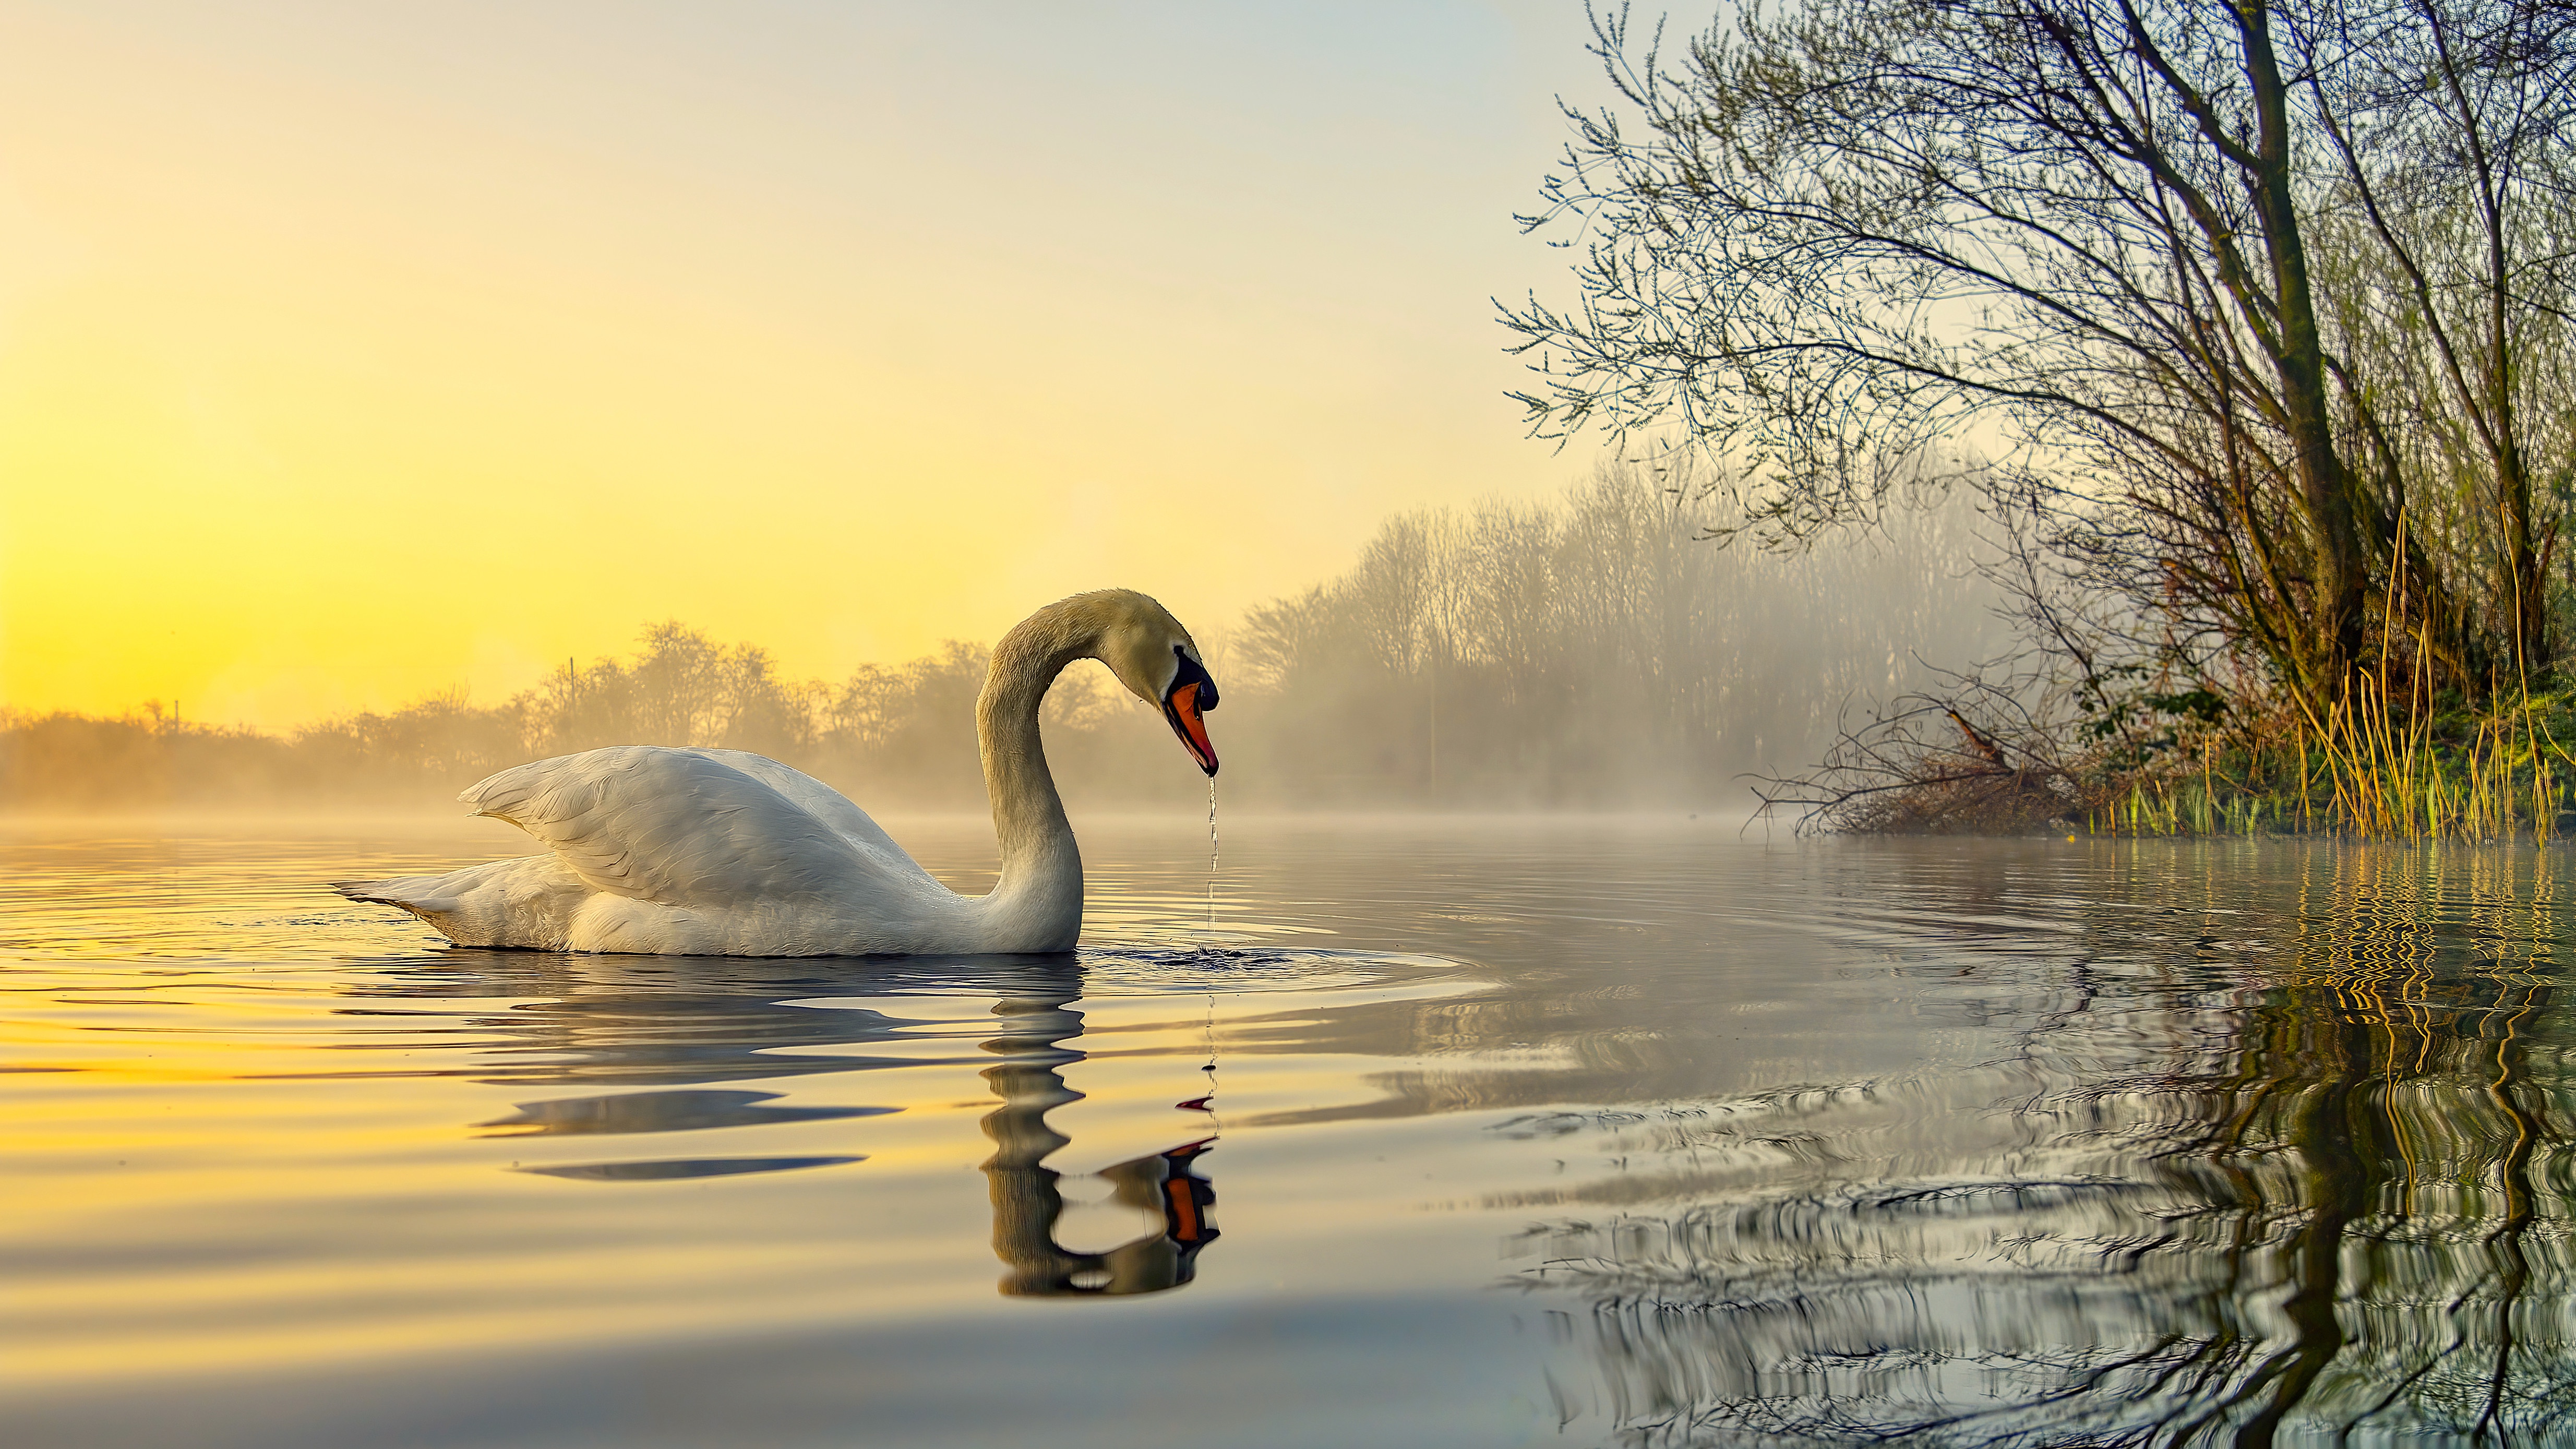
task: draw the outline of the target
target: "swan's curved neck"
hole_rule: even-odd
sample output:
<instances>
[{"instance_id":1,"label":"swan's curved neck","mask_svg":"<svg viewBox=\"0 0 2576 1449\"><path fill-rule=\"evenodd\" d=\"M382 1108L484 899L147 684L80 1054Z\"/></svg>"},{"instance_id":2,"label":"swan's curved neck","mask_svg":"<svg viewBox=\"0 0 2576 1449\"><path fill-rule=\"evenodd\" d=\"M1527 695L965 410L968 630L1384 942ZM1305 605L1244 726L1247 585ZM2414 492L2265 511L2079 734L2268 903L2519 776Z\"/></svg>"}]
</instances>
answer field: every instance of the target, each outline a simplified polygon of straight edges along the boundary
<instances>
[{"instance_id":1,"label":"swan's curved neck","mask_svg":"<svg viewBox=\"0 0 2576 1449\"><path fill-rule=\"evenodd\" d=\"M1083 872L1075 840L1044 756L1039 724L1040 702L1058 674L1076 659L1097 656L1100 626L1077 611L1052 605L1018 625L997 644L977 709L979 747L1001 854L1001 874L989 901L994 913L1007 913L1030 938L1018 949L1069 949L1080 928Z\"/></svg>"}]
</instances>

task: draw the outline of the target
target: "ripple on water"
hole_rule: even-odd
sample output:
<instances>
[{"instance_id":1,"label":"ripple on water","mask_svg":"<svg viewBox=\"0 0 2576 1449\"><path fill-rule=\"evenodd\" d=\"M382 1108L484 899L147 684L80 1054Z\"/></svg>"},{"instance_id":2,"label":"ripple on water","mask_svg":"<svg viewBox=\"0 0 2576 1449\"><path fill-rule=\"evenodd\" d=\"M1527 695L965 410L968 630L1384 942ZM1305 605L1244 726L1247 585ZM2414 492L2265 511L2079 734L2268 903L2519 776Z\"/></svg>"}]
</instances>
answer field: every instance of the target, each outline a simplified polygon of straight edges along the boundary
<instances>
[{"instance_id":1,"label":"ripple on water","mask_svg":"<svg viewBox=\"0 0 2576 1449\"><path fill-rule=\"evenodd\" d=\"M0 839L0 1017L12 1193L0 1212L0 1405L24 1443L668 1442L718 1422L729 1444L906 1434L925 1442L1132 1443L1181 1423L1193 1442L2098 1441L2189 1437L2566 1438L2576 1374L2576 1024L2559 989L2574 944L2565 853L1983 842L1764 845L1598 823L1228 823L1215 927L1196 820L1085 833L1094 879L1090 942L1073 955L904 961L611 958L446 949L407 919L331 902L316 882L471 858L458 835ZM960 880L990 847L965 828L903 832Z\"/></svg>"}]
</instances>

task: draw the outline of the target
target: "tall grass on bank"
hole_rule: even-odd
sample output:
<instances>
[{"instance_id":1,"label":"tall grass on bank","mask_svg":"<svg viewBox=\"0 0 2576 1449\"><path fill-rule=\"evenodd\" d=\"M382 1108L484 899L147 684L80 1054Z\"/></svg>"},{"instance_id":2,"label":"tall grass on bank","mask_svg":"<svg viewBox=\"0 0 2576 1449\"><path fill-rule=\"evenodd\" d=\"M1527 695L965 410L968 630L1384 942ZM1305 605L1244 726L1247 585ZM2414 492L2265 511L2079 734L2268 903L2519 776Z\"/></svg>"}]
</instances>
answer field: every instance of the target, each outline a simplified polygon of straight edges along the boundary
<instances>
[{"instance_id":1,"label":"tall grass on bank","mask_svg":"<svg viewBox=\"0 0 2576 1449\"><path fill-rule=\"evenodd\" d=\"M2296 717L2289 738L2239 740L2232 749L2210 740L2195 771L2172 766L2101 782L2085 818L2092 833L2110 835L2239 835L2317 833L2402 841L2551 839L2576 822L2576 756L2562 745L2576 700L2564 696L2521 699L2483 716L2464 716L2394 701L2381 681L2366 678L2352 696L2319 718Z\"/></svg>"},{"instance_id":2,"label":"tall grass on bank","mask_svg":"<svg viewBox=\"0 0 2576 1449\"><path fill-rule=\"evenodd\" d=\"M2434 693L2419 681L2367 678L2336 707L2319 714L2258 691L2144 689L2127 698L2086 698L2028 675L1996 679L1962 673L1937 694L1904 695L1842 734L1820 765L1801 774L1758 778L1754 789L1768 811L1792 812L1802 832L1869 834L2092 834L2110 836L2316 835L2399 841L2549 839L2576 829L2576 691L2512 694L2482 710Z\"/></svg>"}]
</instances>

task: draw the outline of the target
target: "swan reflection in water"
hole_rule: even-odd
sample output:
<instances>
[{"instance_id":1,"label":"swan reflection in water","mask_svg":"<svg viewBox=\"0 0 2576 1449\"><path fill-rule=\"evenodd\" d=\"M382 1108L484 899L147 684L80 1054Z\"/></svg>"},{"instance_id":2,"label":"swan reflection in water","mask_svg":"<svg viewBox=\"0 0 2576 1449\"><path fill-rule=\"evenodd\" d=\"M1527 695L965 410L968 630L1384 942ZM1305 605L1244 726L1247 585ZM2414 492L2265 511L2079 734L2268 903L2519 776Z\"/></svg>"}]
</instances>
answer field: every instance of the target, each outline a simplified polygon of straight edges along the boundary
<instances>
[{"instance_id":1,"label":"swan reflection in water","mask_svg":"<svg viewBox=\"0 0 2576 1449\"><path fill-rule=\"evenodd\" d=\"M885 1115L885 1106L774 1106L778 1093L698 1084L895 1068L966 1066L999 1058L980 1073L1000 1103L979 1124L996 1149L985 1163L1004 1295L1116 1296L1161 1292L1193 1281L1198 1253L1215 1238L1213 1185L1198 1169L1215 1143L1211 1115L1173 1147L1099 1170L1116 1204L1160 1219L1161 1228L1104 1251L1070 1250L1058 1240L1066 1179L1044 1161L1071 1142L1046 1120L1053 1109L1083 1098L1064 1081L1064 1069L1087 1054L1068 1045L1082 1034L1082 964L1067 955L863 963L727 958L600 959L512 952L449 951L432 966L398 962L373 997L505 997L507 1005L468 1020L489 1033L475 1077L501 1085L618 1085L626 1091L521 1102L512 1114L475 1124L480 1136L596 1136L672 1132ZM576 1180L623 1182L737 1175L859 1162L859 1154L684 1158L540 1165L517 1170ZM994 991L1000 1035L987 1018L895 1015L883 1008L908 998L927 1007L959 1000L959 988ZM955 1039L955 1054L922 1053L922 1043ZM1205 1096L1178 1106L1206 1114Z\"/></svg>"},{"instance_id":2,"label":"swan reflection in water","mask_svg":"<svg viewBox=\"0 0 2576 1449\"><path fill-rule=\"evenodd\" d=\"M983 1044L1004 1059L981 1074L1003 1104L980 1123L997 1148L982 1169L989 1179L995 1252L1008 1267L1000 1287L1007 1296L1145 1294L1190 1283L1199 1251L1219 1234L1207 1214L1214 1201L1213 1184L1193 1170L1215 1140L1210 1134L1101 1170L1119 1205L1160 1216L1163 1228L1103 1252L1068 1251L1056 1239L1056 1228L1065 1208L1061 1175L1042 1162L1070 1141L1047 1123L1046 1113L1083 1096L1066 1085L1061 1069L1085 1055L1062 1044L1081 1035L1083 1019L1070 989L1062 994L1006 997L993 1008L1009 1024L1005 1034ZM1182 1106L1205 1112L1205 1097Z\"/></svg>"}]
</instances>

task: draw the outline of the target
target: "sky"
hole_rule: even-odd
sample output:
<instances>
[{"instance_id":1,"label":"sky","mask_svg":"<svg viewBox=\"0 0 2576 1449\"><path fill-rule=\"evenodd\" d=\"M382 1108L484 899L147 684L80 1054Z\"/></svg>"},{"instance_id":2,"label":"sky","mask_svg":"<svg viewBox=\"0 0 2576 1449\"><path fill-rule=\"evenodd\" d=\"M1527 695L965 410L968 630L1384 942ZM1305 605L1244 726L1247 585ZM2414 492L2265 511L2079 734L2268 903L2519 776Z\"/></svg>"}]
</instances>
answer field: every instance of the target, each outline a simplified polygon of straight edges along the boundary
<instances>
[{"instance_id":1,"label":"sky","mask_svg":"<svg viewBox=\"0 0 2576 1449\"><path fill-rule=\"evenodd\" d=\"M626 652L646 623L669 618L772 649L790 676L832 678L959 638L991 640L1038 604L1088 587L1139 587L1212 634L1251 605L1337 573L1383 515L1418 505L1548 492L1591 470L1592 455L1526 439L1491 298L1566 294L1566 258L1515 228L1565 135L1554 100L1598 91L1580 0L1408 0L1407 5L715 3L0 3L0 705L115 714L160 699L192 719L275 728L456 689L493 704L566 659Z\"/></svg>"}]
</instances>

